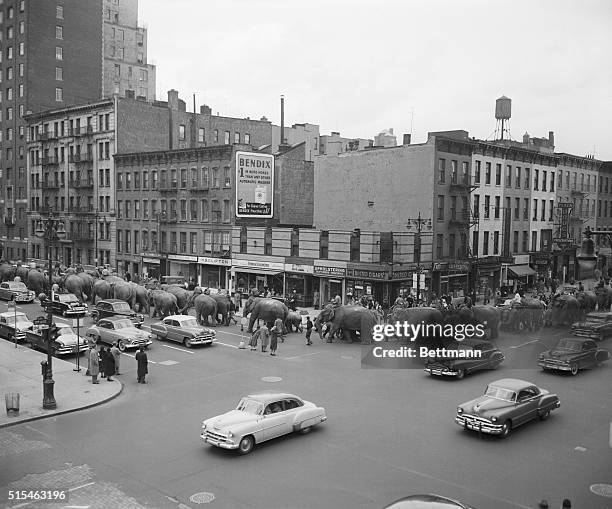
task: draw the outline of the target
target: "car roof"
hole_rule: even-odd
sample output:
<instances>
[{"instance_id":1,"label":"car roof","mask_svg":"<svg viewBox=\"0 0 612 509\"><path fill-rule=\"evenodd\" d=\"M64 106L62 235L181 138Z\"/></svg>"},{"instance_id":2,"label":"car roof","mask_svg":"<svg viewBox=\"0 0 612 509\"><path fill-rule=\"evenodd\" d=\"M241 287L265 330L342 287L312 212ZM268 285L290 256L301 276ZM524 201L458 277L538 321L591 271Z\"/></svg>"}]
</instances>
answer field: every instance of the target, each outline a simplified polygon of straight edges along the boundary
<instances>
[{"instance_id":1,"label":"car roof","mask_svg":"<svg viewBox=\"0 0 612 509\"><path fill-rule=\"evenodd\" d=\"M492 385L498 387L514 391L518 391L524 389L528 387L535 386L536 384L526 381L518 379L507 378L494 381L488 384L490 386Z\"/></svg>"},{"instance_id":2,"label":"car roof","mask_svg":"<svg viewBox=\"0 0 612 509\"><path fill-rule=\"evenodd\" d=\"M294 398L303 401L302 398L289 393L277 392L261 392L263 393L249 394L247 397L249 398L265 404L265 403L281 399L285 399Z\"/></svg>"},{"instance_id":3,"label":"car roof","mask_svg":"<svg viewBox=\"0 0 612 509\"><path fill-rule=\"evenodd\" d=\"M195 319L195 317L191 315L170 315L166 317L163 320L171 319L181 321L187 319Z\"/></svg>"},{"instance_id":4,"label":"car roof","mask_svg":"<svg viewBox=\"0 0 612 509\"><path fill-rule=\"evenodd\" d=\"M413 495L402 498L384 507L384 509L449 509L454 508L461 509L469 509L468 507L457 501L433 494L425 494L421 495Z\"/></svg>"},{"instance_id":5,"label":"car roof","mask_svg":"<svg viewBox=\"0 0 612 509\"><path fill-rule=\"evenodd\" d=\"M608 317L612 315L612 313L610 312L591 312L587 314L587 318L588 316L601 317Z\"/></svg>"},{"instance_id":6,"label":"car roof","mask_svg":"<svg viewBox=\"0 0 612 509\"><path fill-rule=\"evenodd\" d=\"M118 302L127 303L127 302L120 299L104 299L99 301L98 300L98 304L103 303L101 302L110 303L114 303Z\"/></svg>"},{"instance_id":7,"label":"car roof","mask_svg":"<svg viewBox=\"0 0 612 509\"><path fill-rule=\"evenodd\" d=\"M102 321L110 321L108 322L123 321L127 320L131 321L129 317L125 316L110 316L112 317L107 317L100 320L99 321L98 323Z\"/></svg>"},{"instance_id":8,"label":"car roof","mask_svg":"<svg viewBox=\"0 0 612 509\"><path fill-rule=\"evenodd\" d=\"M10 285L8 286L17 285L21 285L25 286L25 283L21 281L8 281L4 283L6 283Z\"/></svg>"},{"instance_id":9,"label":"car roof","mask_svg":"<svg viewBox=\"0 0 612 509\"><path fill-rule=\"evenodd\" d=\"M7 311L8 312L4 312L0 313L0 316L3 317L25 316L27 316L26 313L21 312Z\"/></svg>"}]
</instances>

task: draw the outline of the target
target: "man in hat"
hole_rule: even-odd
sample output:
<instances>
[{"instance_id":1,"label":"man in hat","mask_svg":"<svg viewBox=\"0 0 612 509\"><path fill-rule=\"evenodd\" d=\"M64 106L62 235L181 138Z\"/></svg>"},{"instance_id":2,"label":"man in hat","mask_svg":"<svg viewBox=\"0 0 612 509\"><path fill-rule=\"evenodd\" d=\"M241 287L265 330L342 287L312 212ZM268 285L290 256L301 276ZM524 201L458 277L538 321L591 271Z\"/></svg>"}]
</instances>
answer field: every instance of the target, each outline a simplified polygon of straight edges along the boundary
<instances>
[{"instance_id":1,"label":"man in hat","mask_svg":"<svg viewBox=\"0 0 612 509\"><path fill-rule=\"evenodd\" d=\"M139 352L135 356L137 363L137 379L138 383L146 384L145 377L148 372L148 359L143 346L141 346Z\"/></svg>"},{"instance_id":2,"label":"man in hat","mask_svg":"<svg viewBox=\"0 0 612 509\"><path fill-rule=\"evenodd\" d=\"M89 366L88 367L88 371L92 378L92 384L99 384L98 378L99 370L99 355L97 350L95 344L90 344L90 349L88 355Z\"/></svg>"},{"instance_id":3,"label":"man in hat","mask_svg":"<svg viewBox=\"0 0 612 509\"><path fill-rule=\"evenodd\" d=\"M120 351L118 348L117 342L114 342L110 350L112 356L114 360L115 368L115 373L116 375L120 375Z\"/></svg>"}]
</instances>

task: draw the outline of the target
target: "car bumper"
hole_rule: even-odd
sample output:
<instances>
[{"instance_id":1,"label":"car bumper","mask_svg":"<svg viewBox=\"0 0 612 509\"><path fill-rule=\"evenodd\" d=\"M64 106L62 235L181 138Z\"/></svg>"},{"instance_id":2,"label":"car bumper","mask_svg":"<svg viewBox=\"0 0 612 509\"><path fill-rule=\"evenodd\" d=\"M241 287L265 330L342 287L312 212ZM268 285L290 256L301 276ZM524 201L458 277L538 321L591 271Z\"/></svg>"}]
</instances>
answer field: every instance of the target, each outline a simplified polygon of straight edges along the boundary
<instances>
[{"instance_id":1,"label":"car bumper","mask_svg":"<svg viewBox=\"0 0 612 509\"><path fill-rule=\"evenodd\" d=\"M547 369L565 371L571 371L571 368L569 364L559 364L546 361L539 361L537 366Z\"/></svg>"},{"instance_id":2,"label":"car bumper","mask_svg":"<svg viewBox=\"0 0 612 509\"><path fill-rule=\"evenodd\" d=\"M55 351L56 355L64 355L75 354L78 352L83 352L87 350L87 346L85 344L81 344L79 348L77 348L77 345L64 346L59 348Z\"/></svg>"},{"instance_id":3,"label":"car bumper","mask_svg":"<svg viewBox=\"0 0 612 509\"><path fill-rule=\"evenodd\" d=\"M85 315L86 313L86 309L84 308L82 309L68 309L62 312L66 315L64 316L70 316Z\"/></svg>"},{"instance_id":4,"label":"car bumper","mask_svg":"<svg viewBox=\"0 0 612 509\"><path fill-rule=\"evenodd\" d=\"M602 333L601 331L586 329L572 329L571 334L575 336L588 338L591 339L599 339Z\"/></svg>"},{"instance_id":5,"label":"car bumper","mask_svg":"<svg viewBox=\"0 0 612 509\"><path fill-rule=\"evenodd\" d=\"M472 418L460 414L456 416L455 421L456 423L466 429L494 435L502 434L502 424L495 424L488 422L486 422Z\"/></svg>"},{"instance_id":6,"label":"car bumper","mask_svg":"<svg viewBox=\"0 0 612 509\"><path fill-rule=\"evenodd\" d=\"M150 340L129 340L123 339L126 348L138 348L142 346L147 347L153 343L153 341L149 339Z\"/></svg>"},{"instance_id":7,"label":"car bumper","mask_svg":"<svg viewBox=\"0 0 612 509\"><path fill-rule=\"evenodd\" d=\"M423 370L431 375L440 376L448 376L455 377L459 375L458 371L446 368L446 369L442 368L432 367L427 367Z\"/></svg>"},{"instance_id":8,"label":"car bumper","mask_svg":"<svg viewBox=\"0 0 612 509\"><path fill-rule=\"evenodd\" d=\"M190 340L192 345L210 345L217 341L215 337L211 338L199 338L195 337L197 338L193 338Z\"/></svg>"},{"instance_id":9,"label":"car bumper","mask_svg":"<svg viewBox=\"0 0 612 509\"><path fill-rule=\"evenodd\" d=\"M225 442L221 440L206 435L206 433L202 433L201 438L205 443L226 449L237 449L240 445L237 443L229 442Z\"/></svg>"},{"instance_id":10,"label":"car bumper","mask_svg":"<svg viewBox=\"0 0 612 509\"><path fill-rule=\"evenodd\" d=\"M34 295L30 295L25 294L21 295L15 295L14 298L15 302L20 303L28 303L33 302L34 298Z\"/></svg>"}]
</instances>

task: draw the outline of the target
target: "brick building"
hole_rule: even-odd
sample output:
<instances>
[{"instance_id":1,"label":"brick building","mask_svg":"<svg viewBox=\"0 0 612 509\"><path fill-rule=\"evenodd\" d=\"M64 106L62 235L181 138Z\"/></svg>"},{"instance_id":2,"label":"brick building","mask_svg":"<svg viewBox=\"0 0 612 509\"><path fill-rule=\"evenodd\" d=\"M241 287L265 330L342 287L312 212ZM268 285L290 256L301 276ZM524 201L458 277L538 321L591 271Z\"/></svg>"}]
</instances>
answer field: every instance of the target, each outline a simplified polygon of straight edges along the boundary
<instances>
[{"instance_id":1,"label":"brick building","mask_svg":"<svg viewBox=\"0 0 612 509\"><path fill-rule=\"evenodd\" d=\"M337 155L344 152L359 150L365 150L365 149L373 146L373 140L369 139L341 137L340 132L331 132L331 135L321 135L319 138L319 155Z\"/></svg>"}]
</instances>

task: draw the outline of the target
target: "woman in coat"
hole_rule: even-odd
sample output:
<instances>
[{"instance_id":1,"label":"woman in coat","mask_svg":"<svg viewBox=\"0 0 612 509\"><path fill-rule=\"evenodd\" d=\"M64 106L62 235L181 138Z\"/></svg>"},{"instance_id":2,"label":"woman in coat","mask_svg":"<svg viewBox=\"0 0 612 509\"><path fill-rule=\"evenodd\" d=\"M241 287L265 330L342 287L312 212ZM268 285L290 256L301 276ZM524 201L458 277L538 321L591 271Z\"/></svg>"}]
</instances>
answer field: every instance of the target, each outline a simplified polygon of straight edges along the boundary
<instances>
[{"instance_id":1,"label":"woman in coat","mask_svg":"<svg viewBox=\"0 0 612 509\"><path fill-rule=\"evenodd\" d=\"M111 377L115 374L115 363L114 358L110 350L110 347L106 347L105 352L106 352L105 359L105 373L108 381L113 381Z\"/></svg>"},{"instance_id":2,"label":"woman in coat","mask_svg":"<svg viewBox=\"0 0 612 509\"><path fill-rule=\"evenodd\" d=\"M268 347L270 338L269 335L269 330L266 324L264 323L261 328L260 331L260 335L262 352L266 352Z\"/></svg>"},{"instance_id":3,"label":"woman in coat","mask_svg":"<svg viewBox=\"0 0 612 509\"><path fill-rule=\"evenodd\" d=\"M99 383L97 378L99 373L99 355L95 345L91 345L89 353L89 372L92 378L92 383L97 384Z\"/></svg>"},{"instance_id":4,"label":"woman in coat","mask_svg":"<svg viewBox=\"0 0 612 509\"><path fill-rule=\"evenodd\" d=\"M137 363L137 375L138 383L146 384L145 375L148 374L148 359L144 349L144 347L140 347L139 352L135 356Z\"/></svg>"}]
</instances>

